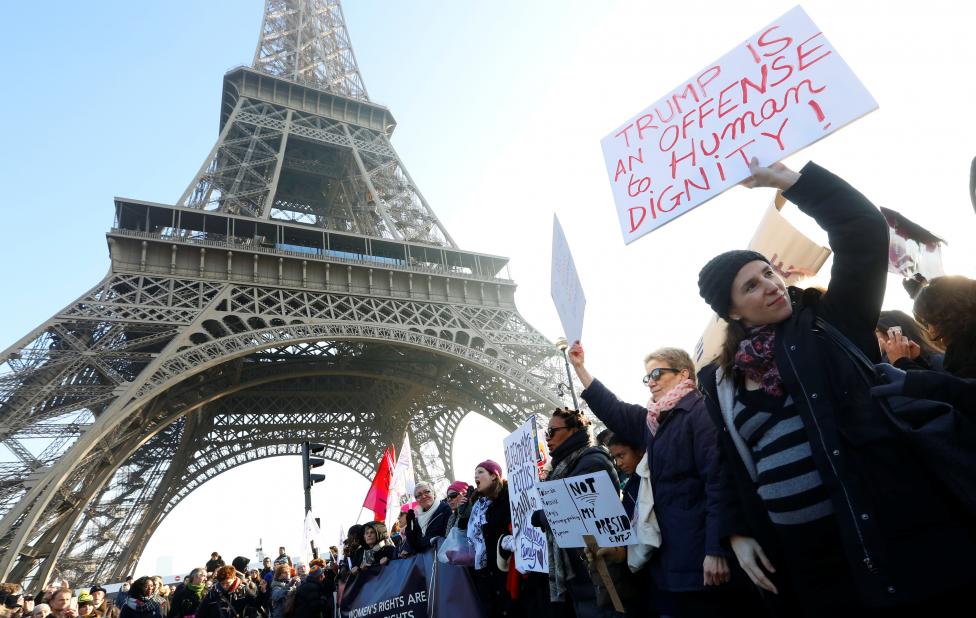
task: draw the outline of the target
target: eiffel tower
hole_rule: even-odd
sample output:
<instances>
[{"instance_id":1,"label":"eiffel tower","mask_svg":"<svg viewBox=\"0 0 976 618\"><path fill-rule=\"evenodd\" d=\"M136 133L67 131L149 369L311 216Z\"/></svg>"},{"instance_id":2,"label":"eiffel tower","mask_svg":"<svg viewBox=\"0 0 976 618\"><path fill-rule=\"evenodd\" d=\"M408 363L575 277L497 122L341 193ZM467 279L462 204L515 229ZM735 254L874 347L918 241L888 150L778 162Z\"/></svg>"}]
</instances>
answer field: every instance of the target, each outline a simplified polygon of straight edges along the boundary
<instances>
[{"instance_id":1,"label":"eiffel tower","mask_svg":"<svg viewBox=\"0 0 976 618\"><path fill-rule=\"evenodd\" d=\"M512 430L526 417L563 404L553 387L560 382L562 360L556 348L521 317L514 304L515 283L507 277L507 258L460 250L421 194L389 141L396 123L389 110L370 101L356 62L338 0L266 0L262 28L252 66L233 69L224 76L218 141L175 205L117 198L108 243L111 264L105 279L0 354L0 440L9 455L0 465L0 581L29 581L36 590L57 573L73 582L117 581L133 571L147 542L164 517L191 492L224 471L261 458L298 454L305 439L327 444L325 457L370 477L384 447L409 433L421 476L438 481L455 477L451 462L455 433L464 415L475 411Z\"/></svg>"}]
</instances>

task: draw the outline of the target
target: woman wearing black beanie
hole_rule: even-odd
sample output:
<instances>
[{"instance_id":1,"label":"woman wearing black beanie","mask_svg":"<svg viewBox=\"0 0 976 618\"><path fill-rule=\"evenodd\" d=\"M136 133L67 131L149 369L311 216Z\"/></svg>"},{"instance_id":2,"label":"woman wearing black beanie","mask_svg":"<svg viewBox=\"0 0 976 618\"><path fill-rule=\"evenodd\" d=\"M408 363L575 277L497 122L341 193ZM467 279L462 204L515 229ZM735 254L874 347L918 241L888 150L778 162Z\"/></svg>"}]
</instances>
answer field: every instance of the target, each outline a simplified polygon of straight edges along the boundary
<instances>
[{"instance_id":1,"label":"woman wearing black beanie","mask_svg":"<svg viewBox=\"0 0 976 618\"><path fill-rule=\"evenodd\" d=\"M880 357L875 332L886 284L888 237L886 222L874 205L842 179L810 162L798 174L779 163L765 169L753 158L746 187L775 187L826 230L834 257L827 291L789 289L765 256L749 251L730 251L711 259L698 276L701 296L730 325L721 356L698 374L711 416L720 429L720 442L731 476L728 499L736 514L726 531L740 564L758 586L775 593L788 615L861 615L868 609L881 615L913 609L935 616L952 606L975 579L968 560L976 549L976 524L939 485L937 478L901 440L870 395L869 386L836 342L845 337L876 363Z\"/></svg>"}]
</instances>

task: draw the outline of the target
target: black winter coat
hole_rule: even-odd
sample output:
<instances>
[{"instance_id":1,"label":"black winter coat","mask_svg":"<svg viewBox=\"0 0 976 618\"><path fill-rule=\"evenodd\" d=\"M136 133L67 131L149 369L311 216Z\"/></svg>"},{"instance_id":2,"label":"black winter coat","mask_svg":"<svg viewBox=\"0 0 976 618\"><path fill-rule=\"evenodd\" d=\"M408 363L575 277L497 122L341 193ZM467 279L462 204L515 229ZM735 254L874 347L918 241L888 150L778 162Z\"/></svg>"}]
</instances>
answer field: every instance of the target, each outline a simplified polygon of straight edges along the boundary
<instances>
[{"instance_id":1,"label":"black winter coat","mask_svg":"<svg viewBox=\"0 0 976 618\"><path fill-rule=\"evenodd\" d=\"M854 584L865 606L880 607L919 601L961 586L975 579L968 564L976 549L973 524L939 488L938 483L902 441L878 409L856 367L817 327L817 317L833 325L875 362L880 356L874 333L886 284L888 241L887 225L878 210L849 184L810 162L797 182L784 195L826 230L834 256L830 284L823 296L790 288L794 313L776 327L776 365L803 421L816 465L833 503L836 521ZM721 431L720 440L733 479L728 498L734 513L722 535L739 534L755 537L778 569L783 563L778 537L743 459L734 442L721 409L715 365L709 365L698 375L711 415Z\"/></svg>"},{"instance_id":2,"label":"black winter coat","mask_svg":"<svg viewBox=\"0 0 976 618\"><path fill-rule=\"evenodd\" d=\"M958 341L953 342L947 346L943 364L943 369L961 378L971 379L976 377L976 332L972 332Z\"/></svg>"},{"instance_id":3,"label":"black winter coat","mask_svg":"<svg viewBox=\"0 0 976 618\"><path fill-rule=\"evenodd\" d=\"M948 403L962 412L972 415L976 418L976 380L959 378L953 375L937 371L911 371L906 373L903 391L906 396L940 401Z\"/></svg>"},{"instance_id":4,"label":"black winter coat","mask_svg":"<svg viewBox=\"0 0 976 618\"><path fill-rule=\"evenodd\" d=\"M334 612L332 596L336 586L330 572L321 581L310 576L296 589L295 604L293 618L332 618Z\"/></svg>"},{"instance_id":5,"label":"black winter coat","mask_svg":"<svg viewBox=\"0 0 976 618\"><path fill-rule=\"evenodd\" d=\"M196 614L203 597L207 594L205 589L200 597L199 597L184 584L176 589L171 601L168 614L168 618L181 618L184 616L192 616Z\"/></svg>"},{"instance_id":6,"label":"black winter coat","mask_svg":"<svg viewBox=\"0 0 976 618\"><path fill-rule=\"evenodd\" d=\"M647 410L646 406L623 403L599 381L595 380L581 395L592 411L617 435L630 437L646 445L654 498L654 508L661 531L662 545L653 555L650 565L656 585L663 590L676 592L704 590L703 563L706 555L730 558L732 554L721 545L721 520L728 515L723 509L722 475L716 427L710 418L701 393L693 391L682 398L672 410L663 415L656 436L652 436L647 424Z\"/></svg>"}]
</instances>

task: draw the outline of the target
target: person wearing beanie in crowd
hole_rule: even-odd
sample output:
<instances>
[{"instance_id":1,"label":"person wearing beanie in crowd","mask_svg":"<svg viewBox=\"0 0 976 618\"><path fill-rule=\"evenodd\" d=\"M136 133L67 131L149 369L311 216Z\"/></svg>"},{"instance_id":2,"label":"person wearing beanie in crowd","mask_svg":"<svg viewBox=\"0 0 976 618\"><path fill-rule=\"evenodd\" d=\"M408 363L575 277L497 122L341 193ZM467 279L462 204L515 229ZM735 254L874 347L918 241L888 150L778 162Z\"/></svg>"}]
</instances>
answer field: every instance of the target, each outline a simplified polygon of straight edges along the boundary
<instances>
[{"instance_id":1,"label":"person wearing beanie in crowd","mask_svg":"<svg viewBox=\"0 0 976 618\"><path fill-rule=\"evenodd\" d=\"M121 609L120 618L163 618L164 614L160 605L154 596L154 582L151 577L143 576L132 582L125 603Z\"/></svg>"},{"instance_id":2,"label":"person wearing beanie in crowd","mask_svg":"<svg viewBox=\"0 0 976 618\"><path fill-rule=\"evenodd\" d=\"M695 366L687 352L678 348L661 348L647 355L644 361L645 374L643 381L651 393L647 406L623 403L586 369L584 348L577 342L570 348L569 359L585 389L581 394L593 413L618 436L636 437L646 450L656 518L660 529L660 547L651 554L649 565L658 597L652 601L659 612L666 613L672 605L678 616L724 616L730 603L749 607L747 582L733 582L732 554L730 548L723 544L722 523L729 515L722 504L723 494L721 487L723 476L717 432L696 385Z\"/></svg>"},{"instance_id":3,"label":"person wearing beanie in crowd","mask_svg":"<svg viewBox=\"0 0 976 618\"><path fill-rule=\"evenodd\" d=\"M884 218L874 205L842 179L810 162L798 174L779 163L764 168L753 158L745 187L775 187L826 230L834 257L827 291L789 289L766 257L751 251L729 251L710 260L699 273L699 292L710 307L729 324L720 357L700 371L699 378L731 474L725 532L740 564L756 584L772 593L766 597L784 615L837 616L860 615L951 615L967 602L975 576L968 559L976 550L976 523L938 482L938 470L928 469L888 421L871 396L870 385L843 346L853 345L875 363L881 358L875 333L886 284L888 260L888 230Z\"/></svg>"},{"instance_id":4,"label":"person wearing beanie in crowd","mask_svg":"<svg viewBox=\"0 0 976 618\"><path fill-rule=\"evenodd\" d=\"M183 618L195 615L200 604L206 592L207 573L204 567L197 567L192 570L183 585L177 589L172 598L167 618Z\"/></svg>"},{"instance_id":5,"label":"person wearing beanie in crowd","mask_svg":"<svg viewBox=\"0 0 976 618\"><path fill-rule=\"evenodd\" d=\"M313 559L308 566L308 575L302 584L297 588L295 600L294 618L332 618L334 614L334 607L332 594L335 590L335 581L331 570L327 569L323 559Z\"/></svg>"},{"instance_id":6,"label":"person wearing beanie in crowd","mask_svg":"<svg viewBox=\"0 0 976 618\"><path fill-rule=\"evenodd\" d=\"M486 616L495 617L519 615L519 608L507 586L507 563L514 550L514 540L511 534L511 515L508 484L503 478L500 465L492 460L485 460L475 467L475 492L466 534L476 550L473 569L476 589Z\"/></svg>"},{"instance_id":7,"label":"person wearing beanie in crowd","mask_svg":"<svg viewBox=\"0 0 976 618\"><path fill-rule=\"evenodd\" d=\"M451 515L448 520L447 529L447 533L455 527L466 530L467 523L471 508L470 499L474 491L472 487L465 482L460 480L452 482L448 487L446 494L446 501L451 510Z\"/></svg>"},{"instance_id":8,"label":"person wearing beanie in crowd","mask_svg":"<svg viewBox=\"0 0 976 618\"><path fill-rule=\"evenodd\" d=\"M49 605L45 603L39 603L35 604L34 608L31 613L31 618L46 618L51 615L51 611Z\"/></svg>"},{"instance_id":9,"label":"person wearing beanie in crowd","mask_svg":"<svg viewBox=\"0 0 976 618\"><path fill-rule=\"evenodd\" d=\"M431 548L433 539L446 536L447 524L451 514L451 509L445 500L437 501L434 491L434 487L428 482L419 482L415 484L414 495L417 502L417 508L407 511L407 525L403 533L406 538L406 549L401 551L401 555L405 553L421 553Z\"/></svg>"}]
</instances>

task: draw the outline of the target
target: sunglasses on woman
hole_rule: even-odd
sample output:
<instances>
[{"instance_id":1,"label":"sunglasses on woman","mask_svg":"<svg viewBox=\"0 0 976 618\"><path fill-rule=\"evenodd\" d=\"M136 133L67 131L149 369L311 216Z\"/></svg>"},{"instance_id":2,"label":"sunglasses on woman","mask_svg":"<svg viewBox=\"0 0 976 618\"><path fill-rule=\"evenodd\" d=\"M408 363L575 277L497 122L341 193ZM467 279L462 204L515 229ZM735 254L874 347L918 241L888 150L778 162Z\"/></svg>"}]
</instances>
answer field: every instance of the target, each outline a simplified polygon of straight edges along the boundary
<instances>
[{"instance_id":1,"label":"sunglasses on woman","mask_svg":"<svg viewBox=\"0 0 976 618\"><path fill-rule=\"evenodd\" d=\"M458 497L460 495L459 492L453 491L448 491L446 495L448 499L454 499Z\"/></svg>"},{"instance_id":2,"label":"sunglasses on woman","mask_svg":"<svg viewBox=\"0 0 976 618\"><path fill-rule=\"evenodd\" d=\"M422 497L423 496L432 494L430 490L421 490L415 493L415 498L418 499Z\"/></svg>"},{"instance_id":3,"label":"sunglasses on woman","mask_svg":"<svg viewBox=\"0 0 976 618\"><path fill-rule=\"evenodd\" d=\"M659 381L663 373L666 372L680 373L681 370L679 370L672 368L655 368L643 377L643 384L646 385L652 380L656 382Z\"/></svg>"}]
</instances>

